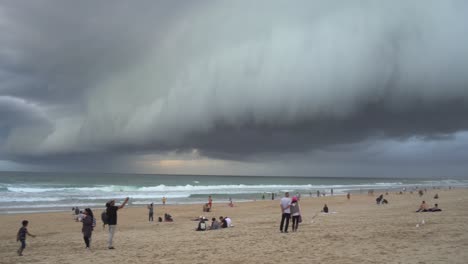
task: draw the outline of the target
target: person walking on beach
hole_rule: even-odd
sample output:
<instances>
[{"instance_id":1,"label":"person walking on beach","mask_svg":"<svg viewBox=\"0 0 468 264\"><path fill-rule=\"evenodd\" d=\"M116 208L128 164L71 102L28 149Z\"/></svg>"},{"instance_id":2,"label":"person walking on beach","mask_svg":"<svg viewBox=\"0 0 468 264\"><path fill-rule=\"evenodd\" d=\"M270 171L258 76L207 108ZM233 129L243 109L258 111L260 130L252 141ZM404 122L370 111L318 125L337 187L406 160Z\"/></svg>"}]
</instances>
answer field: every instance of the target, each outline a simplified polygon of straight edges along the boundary
<instances>
[{"instance_id":1,"label":"person walking on beach","mask_svg":"<svg viewBox=\"0 0 468 264\"><path fill-rule=\"evenodd\" d=\"M350 200L350 193L348 191L347 195L347 199Z\"/></svg>"},{"instance_id":2,"label":"person walking on beach","mask_svg":"<svg viewBox=\"0 0 468 264\"><path fill-rule=\"evenodd\" d=\"M152 202L151 204L150 204L147 206L149 211L149 222L153 222L154 220L153 216L154 214L154 207Z\"/></svg>"},{"instance_id":3,"label":"person walking on beach","mask_svg":"<svg viewBox=\"0 0 468 264\"><path fill-rule=\"evenodd\" d=\"M124 208L124 207L128 202L129 198L128 196L120 206L115 206L115 200L111 200L107 203L106 204L107 210L106 210L108 218L109 228L108 249L114 249L113 244L113 238L115 231L117 223L117 211L120 209Z\"/></svg>"},{"instance_id":4,"label":"person walking on beach","mask_svg":"<svg viewBox=\"0 0 468 264\"><path fill-rule=\"evenodd\" d=\"M297 231L299 223L301 222L301 214L299 205L299 201L298 197L294 196L292 199L290 208L292 219L292 231L295 232Z\"/></svg>"},{"instance_id":5,"label":"person walking on beach","mask_svg":"<svg viewBox=\"0 0 468 264\"><path fill-rule=\"evenodd\" d=\"M95 221L93 213L90 208L86 208L84 211L84 215L81 221L82 221L82 231L84 240L86 247L87 250L91 249L90 248L90 244Z\"/></svg>"},{"instance_id":6,"label":"person walking on beach","mask_svg":"<svg viewBox=\"0 0 468 264\"><path fill-rule=\"evenodd\" d=\"M162 198L162 204L165 205L167 200L167 199L164 195Z\"/></svg>"},{"instance_id":7,"label":"person walking on beach","mask_svg":"<svg viewBox=\"0 0 468 264\"><path fill-rule=\"evenodd\" d=\"M28 235L34 237L36 236L31 234L28 231L27 227L29 223L27 220L23 220L22 223L22 227L18 230L17 237L17 242L20 241L21 243L21 245L17 251L17 253L19 256L23 256L23 254L22 253L26 246L26 235Z\"/></svg>"},{"instance_id":8,"label":"person walking on beach","mask_svg":"<svg viewBox=\"0 0 468 264\"><path fill-rule=\"evenodd\" d=\"M291 206L291 200L289 197L289 192L285 192L285 196L280 200L280 205L282 213L282 216L280 226L280 231L286 233L288 233L288 227L291 214L290 208ZM283 228L284 226L284 230Z\"/></svg>"}]
</instances>

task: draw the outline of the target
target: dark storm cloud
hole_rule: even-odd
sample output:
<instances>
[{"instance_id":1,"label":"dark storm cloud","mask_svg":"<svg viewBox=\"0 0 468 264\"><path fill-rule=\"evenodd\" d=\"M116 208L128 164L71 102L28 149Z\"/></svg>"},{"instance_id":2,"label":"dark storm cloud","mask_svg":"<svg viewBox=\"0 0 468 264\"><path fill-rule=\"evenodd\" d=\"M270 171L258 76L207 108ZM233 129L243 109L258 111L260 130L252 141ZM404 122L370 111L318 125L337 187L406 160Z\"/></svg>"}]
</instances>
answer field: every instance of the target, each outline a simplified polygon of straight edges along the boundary
<instances>
[{"instance_id":1,"label":"dark storm cloud","mask_svg":"<svg viewBox=\"0 0 468 264\"><path fill-rule=\"evenodd\" d=\"M6 2L0 3L0 27L4 33L0 36L0 95L25 100L23 104L35 104L43 114L40 133L28 129L35 141L11 140L13 124L2 130L1 141L7 150L0 150L4 159L47 162L91 163L99 156L106 156L110 165L115 158L168 151L190 151L195 148L203 155L216 158L250 160L258 155L289 152L294 153L326 149L338 145L388 139L405 140L415 136L434 141L468 129L468 36L467 3L463 1L394 1L390 2L358 1L254 1L161 1L115 2L37 1L33 3Z\"/></svg>"}]
</instances>

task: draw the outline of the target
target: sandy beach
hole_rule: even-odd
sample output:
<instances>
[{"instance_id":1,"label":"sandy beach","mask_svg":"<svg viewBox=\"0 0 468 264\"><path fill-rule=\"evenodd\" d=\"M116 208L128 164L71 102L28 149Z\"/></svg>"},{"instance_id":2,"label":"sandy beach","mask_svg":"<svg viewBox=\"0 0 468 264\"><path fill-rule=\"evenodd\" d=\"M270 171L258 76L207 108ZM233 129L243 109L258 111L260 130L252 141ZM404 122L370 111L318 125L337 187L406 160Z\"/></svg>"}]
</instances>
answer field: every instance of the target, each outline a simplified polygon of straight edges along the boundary
<instances>
[{"instance_id":1,"label":"sandy beach","mask_svg":"<svg viewBox=\"0 0 468 264\"><path fill-rule=\"evenodd\" d=\"M195 232L197 222L190 220L202 214L202 205L156 205L155 210L155 219L166 212L171 214L176 221L169 223L147 222L147 208L125 208L119 211L117 231L114 240L115 250L107 250L107 233L101 226L99 209L93 210L99 221L93 233L91 252L86 251L81 232L81 224L72 220L71 212L4 215L0 215L0 263L283 263L287 262L302 263L468 263L468 189L451 190L429 190L422 198L416 193L399 195L394 193L384 196L390 203L386 205L375 205L375 199L379 192L372 196L365 194L352 194L350 201L344 196L329 196L317 198L302 197L300 204L302 209L303 220L297 233L279 233L280 212L279 199L234 204L232 208L225 204L214 203L213 212L204 214L208 218L228 215L232 218L234 227L215 231ZM28 229L36 238L28 237L24 256L16 256L16 250L20 244L16 242L16 233L23 218L30 221ZM430 205L438 203L443 212L414 213L423 199ZM328 203L331 213L327 214L319 213L324 203ZM432 199L436 192L441 196L438 200Z\"/></svg>"}]
</instances>

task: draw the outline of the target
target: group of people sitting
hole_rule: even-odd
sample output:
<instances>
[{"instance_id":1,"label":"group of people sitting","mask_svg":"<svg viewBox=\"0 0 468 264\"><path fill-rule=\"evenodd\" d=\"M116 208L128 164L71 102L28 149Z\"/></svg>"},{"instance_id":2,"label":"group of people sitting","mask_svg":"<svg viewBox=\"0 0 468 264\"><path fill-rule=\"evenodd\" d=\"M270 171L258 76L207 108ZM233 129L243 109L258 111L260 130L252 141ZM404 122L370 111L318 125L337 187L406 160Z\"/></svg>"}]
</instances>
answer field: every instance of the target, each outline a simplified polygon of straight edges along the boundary
<instances>
[{"instance_id":1,"label":"group of people sitting","mask_svg":"<svg viewBox=\"0 0 468 264\"><path fill-rule=\"evenodd\" d=\"M434 207L430 208L427 208L427 205L425 201L422 201L422 202L419 208L416 212L436 212L443 211L438 207L438 203L434 204Z\"/></svg>"},{"instance_id":2,"label":"group of people sitting","mask_svg":"<svg viewBox=\"0 0 468 264\"><path fill-rule=\"evenodd\" d=\"M381 204L388 204L388 201L387 200L383 198L383 194L381 194L377 199L376 197L376 202L378 205Z\"/></svg>"},{"instance_id":3,"label":"group of people sitting","mask_svg":"<svg viewBox=\"0 0 468 264\"><path fill-rule=\"evenodd\" d=\"M194 230L199 231L214 230L218 229L232 227L232 222L231 218L227 217L220 216L218 221L214 216L211 220L211 224L208 224L209 220L203 216L201 216L197 219L194 219L199 221L198 224L197 228Z\"/></svg>"}]
</instances>

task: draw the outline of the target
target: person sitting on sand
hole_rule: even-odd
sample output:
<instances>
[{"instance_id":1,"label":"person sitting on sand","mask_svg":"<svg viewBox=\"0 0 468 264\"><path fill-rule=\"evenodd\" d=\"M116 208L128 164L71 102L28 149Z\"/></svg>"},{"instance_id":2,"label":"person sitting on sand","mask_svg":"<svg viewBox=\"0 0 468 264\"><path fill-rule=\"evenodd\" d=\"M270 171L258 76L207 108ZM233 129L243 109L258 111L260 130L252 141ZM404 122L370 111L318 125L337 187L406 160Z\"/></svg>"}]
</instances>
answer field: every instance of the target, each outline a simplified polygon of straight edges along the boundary
<instances>
[{"instance_id":1,"label":"person sitting on sand","mask_svg":"<svg viewBox=\"0 0 468 264\"><path fill-rule=\"evenodd\" d=\"M225 218L221 216L219 218L221 226L221 228L227 228L228 226L228 222L227 224L226 218Z\"/></svg>"},{"instance_id":2,"label":"person sitting on sand","mask_svg":"<svg viewBox=\"0 0 468 264\"><path fill-rule=\"evenodd\" d=\"M214 216L212 219L212 222L210 228L212 230L218 229L220 228L220 224Z\"/></svg>"},{"instance_id":3,"label":"person sitting on sand","mask_svg":"<svg viewBox=\"0 0 468 264\"><path fill-rule=\"evenodd\" d=\"M198 228L197 226L196 231L206 231L207 227L206 224L206 220L203 216L202 220L201 218L198 224Z\"/></svg>"},{"instance_id":4,"label":"person sitting on sand","mask_svg":"<svg viewBox=\"0 0 468 264\"><path fill-rule=\"evenodd\" d=\"M208 203L205 203L203 206L203 212L210 212L210 209L212 208L210 208Z\"/></svg>"},{"instance_id":5,"label":"person sitting on sand","mask_svg":"<svg viewBox=\"0 0 468 264\"><path fill-rule=\"evenodd\" d=\"M432 212L437 212L442 211L438 206L437 202L435 205L434 203L434 207L428 209L427 211Z\"/></svg>"},{"instance_id":6,"label":"person sitting on sand","mask_svg":"<svg viewBox=\"0 0 468 264\"><path fill-rule=\"evenodd\" d=\"M438 199L439 197L437 192L434 197L434 199Z\"/></svg>"},{"instance_id":7,"label":"person sitting on sand","mask_svg":"<svg viewBox=\"0 0 468 264\"><path fill-rule=\"evenodd\" d=\"M384 198L381 202L381 204L388 204L388 201L385 199Z\"/></svg>"},{"instance_id":8,"label":"person sitting on sand","mask_svg":"<svg viewBox=\"0 0 468 264\"><path fill-rule=\"evenodd\" d=\"M422 202L419 208L416 212L425 212L429 211L427 209L427 203L426 205L425 201L422 201Z\"/></svg>"},{"instance_id":9,"label":"person sitting on sand","mask_svg":"<svg viewBox=\"0 0 468 264\"><path fill-rule=\"evenodd\" d=\"M377 199L376 197L376 202L377 204L381 204L381 203L383 199L383 194L381 194Z\"/></svg>"},{"instance_id":10,"label":"person sitting on sand","mask_svg":"<svg viewBox=\"0 0 468 264\"><path fill-rule=\"evenodd\" d=\"M224 220L226 221L227 227L232 227L233 225L232 226L232 222L231 218L227 217L225 217Z\"/></svg>"},{"instance_id":11,"label":"person sitting on sand","mask_svg":"<svg viewBox=\"0 0 468 264\"><path fill-rule=\"evenodd\" d=\"M164 215L164 221L167 222L173 222L173 219L171 215L166 213Z\"/></svg>"},{"instance_id":12,"label":"person sitting on sand","mask_svg":"<svg viewBox=\"0 0 468 264\"><path fill-rule=\"evenodd\" d=\"M329 211L329 209L327 205L328 204L325 204L321 212L326 213L330 212Z\"/></svg>"}]
</instances>

